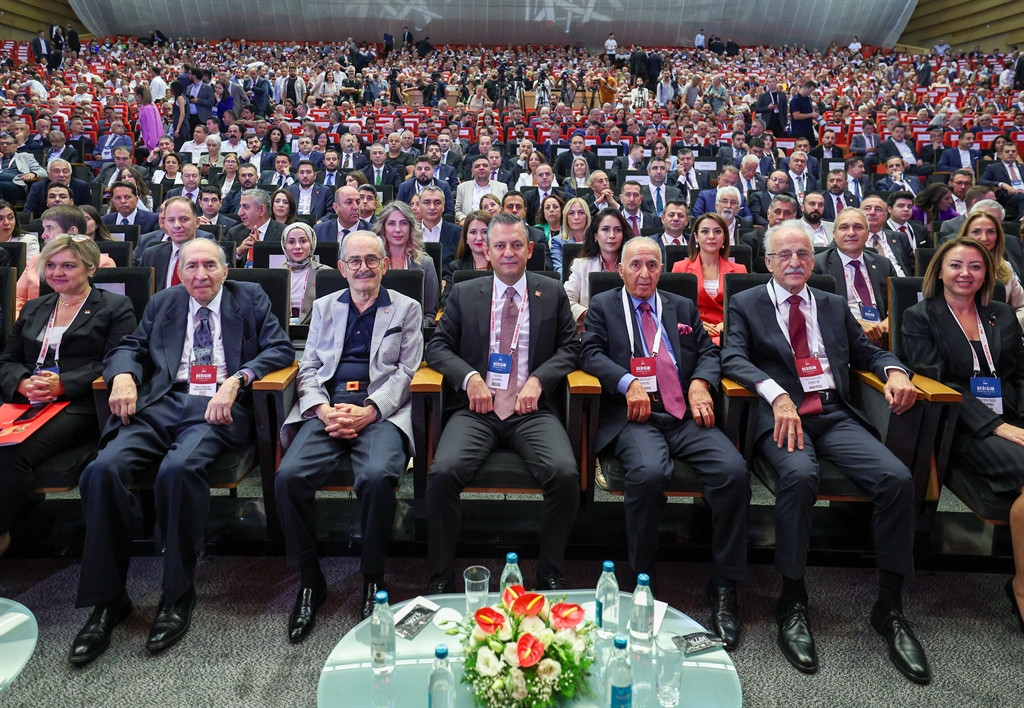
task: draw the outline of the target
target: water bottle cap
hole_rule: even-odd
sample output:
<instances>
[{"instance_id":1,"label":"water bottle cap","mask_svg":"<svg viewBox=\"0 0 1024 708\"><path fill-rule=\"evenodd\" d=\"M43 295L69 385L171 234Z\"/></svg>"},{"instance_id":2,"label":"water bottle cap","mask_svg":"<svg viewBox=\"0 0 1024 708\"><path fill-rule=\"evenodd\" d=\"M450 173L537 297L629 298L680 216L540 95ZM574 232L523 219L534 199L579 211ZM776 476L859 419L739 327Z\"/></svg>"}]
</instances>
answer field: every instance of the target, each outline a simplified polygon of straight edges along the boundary
<instances>
[{"instance_id":1,"label":"water bottle cap","mask_svg":"<svg viewBox=\"0 0 1024 708\"><path fill-rule=\"evenodd\" d=\"M609 560L603 561L603 571L608 573L614 572L614 562Z\"/></svg>"},{"instance_id":2,"label":"water bottle cap","mask_svg":"<svg viewBox=\"0 0 1024 708\"><path fill-rule=\"evenodd\" d=\"M384 605L388 603L389 597L387 591L383 590L378 590L375 596L375 603L378 605Z\"/></svg>"},{"instance_id":3,"label":"water bottle cap","mask_svg":"<svg viewBox=\"0 0 1024 708\"><path fill-rule=\"evenodd\" d=\"M619 649L625 649L627 646L627 639L624 635L616 634L613 641L614 648Z\"/></svg>"},{"instance_id":4,"label":"water bottle cap","mask_svg":"<svg viewBox=\"0 0 1024 708\"><path fill-rule=\"evenodd\" d=\"M448 656L448 649L447 645L442 643L437 645L435 649L435 658L440 659L446 659Z\"/></svg>"},{"instance_id":5,"label":"water bottle cap","mask_svg":"<svg viewBox=\"0 0 1024 708\"><path fill-rule=\"evenodd\" d=\"M514 552L509 552L506 557L506 562L510 564L518 564L518 555Z\"/></svg>"},{"instance_id":6,"label":"water bottle cap","mask_svg":"<svg viewBox=\"0 0 1024 708\"><path fill-rule=\"evenodd\" d=\"M637 578L637 584L643 586L650 586L650 576L644 573L640 573Z\"/></svg>"}]
</instances>

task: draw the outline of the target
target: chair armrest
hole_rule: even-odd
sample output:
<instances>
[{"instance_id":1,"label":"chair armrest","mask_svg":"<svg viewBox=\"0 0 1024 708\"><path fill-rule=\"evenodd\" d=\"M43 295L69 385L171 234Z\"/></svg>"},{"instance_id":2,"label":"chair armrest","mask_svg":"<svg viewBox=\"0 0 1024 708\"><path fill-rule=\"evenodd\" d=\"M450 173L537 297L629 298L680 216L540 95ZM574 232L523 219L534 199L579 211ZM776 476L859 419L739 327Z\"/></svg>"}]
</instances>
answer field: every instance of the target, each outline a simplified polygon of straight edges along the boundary
<instances>
[{"instance_id":1,"label":"chair armrest","mask_svg":"<svg viewBox=\"0 0 1024 708\"><path fill-rule=\"evenodd\" d=\"M254 391L282 391L297 377L298 364L294 363L286 367L269 373L265 376L253 382L252 386Z\"/></svg>"},{"instance_id":2,"label":"chair armrest","mask_svg":"<svg viewBox=\"0 0 1024 708\"><path fill-rule=\"evenodd\" d=\"M755 398L756 394L744 387L734 380L724 377L721 381L721 389L726 397L735 398Z\"/></svg>"},{"instance_id":3,"label":"chair armrest","mask_svg":"<svg viewBox=\"0 0 1024 708\"><path fill-rule=\"evenodd\" d=\"M107 388L106 382L102 376L93 381L92 386L94 392L99 391L105 391Z\"/></svg>"},{"instance_id":4,"label":"chair armrest","mask_svg":"<svg viewBox=\"0 0 1024 708\"><path fill-rule=\"evenodd\" d=\"M600 395L602 391L601 385L598 379L594 376L581 370L574 370L568 374L568 379L569 393L572 395Z\"/></svg>"},{"instance_id":5,"label":"chair armrest","mask_svg":"<svg viewBox=\"0 0 1024 708\"><path fill-rule=\"evenodd\" d=\"M922 396L925 400L935 403L958 403L962 402L962 394L935 380L921 375L914 375L913 382L919 391L919 400Z\"/></svg>"},{"instance_id":6,"label":"chair armrest","mask_svg":"<svg viewBox=\"0 0 1024 708\"><path fill-rule=\"evenodd\" d=\"M851 372L855 381L858 381L879 392L884 392L885 384L880 378L873 373L861 370L853 369ZM919 388L917 395L917 400L923 400L925 397ZM915 381L916 384L916 376Z\"/></svg>"},{"instance_id":7,"label":"chair armrest","mask_svg":"<svg viewBox=\"0 0 1024 708\"><path fill-rule=\"evenodd\" d=\"M442 387L443 375L439 372L423 364L416 372L412 380L410 390L414 393L440 393Z\"/></svg>"}]
</instances>

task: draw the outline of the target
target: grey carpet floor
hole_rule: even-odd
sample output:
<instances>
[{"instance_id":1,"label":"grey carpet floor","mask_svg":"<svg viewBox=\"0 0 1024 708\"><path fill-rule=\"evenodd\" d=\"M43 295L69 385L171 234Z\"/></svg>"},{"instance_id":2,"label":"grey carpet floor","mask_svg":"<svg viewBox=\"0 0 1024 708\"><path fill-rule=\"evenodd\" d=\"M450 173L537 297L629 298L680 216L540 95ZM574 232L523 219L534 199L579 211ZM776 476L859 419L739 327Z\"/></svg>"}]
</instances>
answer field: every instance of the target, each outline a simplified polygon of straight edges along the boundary
<instances>
[{"instance_id":1,"label":"grey carpet floor","mask_svg":"<svg viewBox=\"0 0 1024 708\"><path fill-rule=\"evenodd\" d=\"M75 560L0 560L0 595L18 600L35 612L41 632L37 649L26 669L0 697L0 706L14 708L125 706L314 706L319 672L335 643L356 623L361 582L355 558L327 558L322 564L332 591L311 637L302 646L289 645L285 635L286 617L294 599L297 579L278 558L213 557L202 560L197 575L198 601L190 633L179 645L154 658L142 649L159 596L160 558L134 559L128 589L137 606L130 619L115 631L112 647L91 666L75 670L65 660L69 643L89 613L72 607L79 568ZM1005 576L959 573L920 573L905 589L906 610L928 652L935 678L929 687L916 686L903 679L888 662L883 641L868 628L867 615L875 594L875 572L866 569L810 568L808 574L812 619L822 670L815 676L803 676L790 667L777 650L772 612L779 581L770 567L754 566L740 594L744 633L740 648L733 655L747 706L1019 707L1024 704L1024 637L1011 617L1002 590ZM660 597L706 624L707 612L703 595L707 566L665 562L659 565ZM398 601L420 594L427 574L423 559L397 558L390 560L392 596ZM597 562L570 562L566 576L575 586L592 587L600 570ZM524 561L524 576L533 578L533 562ZM483 560L497 576L499 560Z\"/></svg>"}]
</instances>

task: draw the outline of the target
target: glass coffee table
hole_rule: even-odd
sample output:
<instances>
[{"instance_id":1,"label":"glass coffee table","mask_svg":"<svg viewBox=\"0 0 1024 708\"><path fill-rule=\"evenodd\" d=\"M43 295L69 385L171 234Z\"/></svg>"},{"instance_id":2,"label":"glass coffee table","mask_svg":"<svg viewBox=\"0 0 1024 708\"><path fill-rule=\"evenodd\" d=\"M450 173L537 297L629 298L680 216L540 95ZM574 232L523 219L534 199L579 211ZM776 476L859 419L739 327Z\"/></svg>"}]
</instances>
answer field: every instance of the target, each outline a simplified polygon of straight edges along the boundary
<instances>
[{"instance_id":1,"label":"glass coffee table","mask_svg":"<svg viewBox=\"0 0 1024 708\"><path fill-rule=\"evenodd\" d=\"M38 627L35 617L26 607L12 600L0 598L0 693L5 690L24 668L34 651L38 637Z\"/></svg>"},{"instance_id":2,"label":"glass coffee table","mask_svg":"<svg viewBox=\"0 0 1024 708\"><path fill-rule=\"evenodd\" d=\"M413 640L396 637L396 665L394 671L384 677L374 674L370 666L370 632L369 619L357 625L340 640L329 656L321 673L316 704L321 708L368 707L397 708L426 706L427 688L437 643L446 643L449 649L452 669L457 681L461 681L463 656L459 639L430 622ZM684 657L679 707L742 706L742 692L734 665L725 650L716 649ZM682 635L705 630L700 624L676 609L668 606L659 630L658 641L671 643L671 635ZM653 668L649 662L634 666L635 706L658 706L653 687ZM570 705L588 708L603 705L603 666L600 653L592 672L591 685L595 696L576 700ZM543 593L552 599L566 595L566 601L583 605L588 620L593 620L594 590L575 590L566 592ZM465 594L447 594L427 597L442 608L451 608L462 614L465 609ZM459 682L455 706L473 706L472 696L468 685ZM622 592L620 599L620 613L628 617L631 595ZM392 606L396 614L408 601ZM490 604L498 602L497 593L491 592Z\"/></svg>"}]
</instances>

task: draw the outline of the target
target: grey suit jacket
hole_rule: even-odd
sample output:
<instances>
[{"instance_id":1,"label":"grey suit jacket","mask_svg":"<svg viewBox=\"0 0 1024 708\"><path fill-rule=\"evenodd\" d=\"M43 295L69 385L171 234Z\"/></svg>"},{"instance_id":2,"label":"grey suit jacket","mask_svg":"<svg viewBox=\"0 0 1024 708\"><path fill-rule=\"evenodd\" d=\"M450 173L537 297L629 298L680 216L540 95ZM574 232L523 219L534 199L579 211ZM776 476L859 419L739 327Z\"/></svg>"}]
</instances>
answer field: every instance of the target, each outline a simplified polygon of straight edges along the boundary
<instances>
[{"instance_id":1,"label":"grey suit jacket","mask_svg":"<svg viewBox=\"0 0 1024 708\"><path fill-rule=\"evenodd\" d=\"M31 153L14 153L14 160L20 175L31 173L36 175L38 179L45 179L47 175L46 169L42 167ZM19 176L13 180L13 183L23 188L27 188L28 184Z\"/></svg>"},{"instance_id":2,"label":"grey suit jacket","mask_svg":"<svg viewBox=\"0 0 1024 708\"><path fill-rule=\"evenodd\" d=\"M409 455L414 454L411 412L411 381L423 357L422 309L417 302L393 290L382 289L390 299L390 304L379 307L374 319L369 367L370 382L367 391L367 400L372 401L380 411L381 419L390 421L405 434ZM282 427L281 440L286 447L291 442L304 419L302 414L322 404L330 404L331 396L327 386L336 373L343 352L350 304L347 288L341 293L333 293L315 301L306 345L296 378L298 399Z\"/></svg>"}]
</instances>

